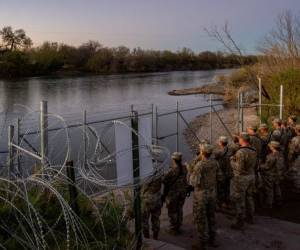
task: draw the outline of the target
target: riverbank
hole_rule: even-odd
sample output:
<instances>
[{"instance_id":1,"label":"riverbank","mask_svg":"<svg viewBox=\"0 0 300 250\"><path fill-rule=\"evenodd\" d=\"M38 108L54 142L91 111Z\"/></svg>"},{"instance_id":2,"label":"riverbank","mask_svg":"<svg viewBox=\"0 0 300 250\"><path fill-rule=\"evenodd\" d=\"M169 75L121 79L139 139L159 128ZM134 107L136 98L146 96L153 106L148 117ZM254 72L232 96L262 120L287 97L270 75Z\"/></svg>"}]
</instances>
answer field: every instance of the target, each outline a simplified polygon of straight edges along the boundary
<instances>
[{"instance_id":1,"label":"riverbank","mask_svg":"<svg viewBox=\"0 0 300 250\"><path fill-rule=\"evenodd\" d=\"M209 84L199 87L183 89L179 89L173 90L168 92L169 95L174 96L190 95L201 94L207 94L222 95L220 96L225 95L225 93L224 84L223 84L219 82L215 83Z\"/></svg>"},{"instance_id":2,"label":"riverbank","mask_svg":"<svg viewBox=\"0 0 300 250\"><path fill-rule=\"evenodd\" d=\"M202 140L203 139L210 140L210 132L212 128L212 143L215 143L217 139L221 136L226 136L230 137L229 132L233 135L238 133L238 112L236 108L233 104L228 105L224 105L224 109L212 113L212 126L210 126L210 115L209 113L196 117L190 124L190 128L186 129L184 133L188 144L193 152L197 152L199 143L198 139ZM256 126L259 122L256 109L252 107L244 110L244 127L251 125ZM222 122L219 120L222 119Z\"/></svg>"}]
</instances>

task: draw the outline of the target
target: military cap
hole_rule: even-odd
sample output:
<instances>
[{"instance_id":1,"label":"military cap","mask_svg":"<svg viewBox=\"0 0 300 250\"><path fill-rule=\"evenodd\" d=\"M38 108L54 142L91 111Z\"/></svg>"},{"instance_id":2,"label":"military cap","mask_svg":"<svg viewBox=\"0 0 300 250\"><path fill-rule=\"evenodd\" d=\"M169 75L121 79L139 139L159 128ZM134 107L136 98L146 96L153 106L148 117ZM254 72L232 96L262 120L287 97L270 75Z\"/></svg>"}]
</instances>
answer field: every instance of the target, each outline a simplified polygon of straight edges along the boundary
<instances>
[{"instance_id":1,"label":"military cap","mask_svg":"<svg viewBox=\"0 0 300 250\"><path fill-rule=\"evenodd\" d=\"M272 122L273 123L277 123L275 124L281 123L281 119L277 118L275 118Z\"/></svg>"},{"instance_id":2,"label":"military cap","mask_svg":"<svg viewBox=\"0 0 300 250\"><path fill-rule=\"evenodd\" d=\"M280 143L277 141L271 141L268 145L271 147L278 148L276 149L280 148Z\"/></svg>"},{"instance_id":3,"label":"military cap","mask_svg":"<svg viewBox=\"0 0 300 250\"><path fill-rule=\"evenodd\" d=\"M267 124L263 123L259 126L259 129L267 129L268 128Z\"/></svg>"},{"instance_id":4,"label":"military cap","mask_svg":"<svg viewBox=\"0 0 300 250\"><path fill-rule=\"evenodd\" d=\"M182 160L182 153L180 152L174 152L171 157L173 160L177 160L178 161Z\"/></svg>"},{"instance_id":5,"label":"military cap","mask_svg":"<svg viewBox=\"0 0 300 250\"><path fill-rule=\"evenodd\" d=\"M200 144L199 142L200 145L206 144L209 144L208 140L204 139L200 140Z\"/></svg>"},{"instance_id":6,"label":"military cap","mask_svg":"<svg viewBox=\"0 0 300 250\"><path fill-rule=\"evenodd\" d=\"M209 144L203 144L202 148L201 146L201 151L205 153L209 154L213 152L213 146Z\"/></svg>"},{"instance_id":7,"label":"military cap","mask_svg":"<svg viewBox=\"0 0 300 250\"><path fill-rule=\"evenodd\" d=\"M295 122L297 121L297 117L295 115L291 115L287 118L289 118Z\"/></svg>"},{"instance_id":8,"label":"military cap","mask_svg":"<svg viewBox=\"0 0 300 250\"><path fill-rule=\"evenodd\" d=\"M224 143L228 143L228 138L225 136L220 136L219 139L220 142Z\"/></svg>"},{"instance_id":9,"label":"military cap","mask_svg":"<svg viewBox=\"0 0 300 250\"><path fill-rule=\"evenodd\" d=\"M248 133L246 132L242 132L239 137L240 138L244 140L249 142L250 141L250 137Z\"/></svg>"}]
</instances>

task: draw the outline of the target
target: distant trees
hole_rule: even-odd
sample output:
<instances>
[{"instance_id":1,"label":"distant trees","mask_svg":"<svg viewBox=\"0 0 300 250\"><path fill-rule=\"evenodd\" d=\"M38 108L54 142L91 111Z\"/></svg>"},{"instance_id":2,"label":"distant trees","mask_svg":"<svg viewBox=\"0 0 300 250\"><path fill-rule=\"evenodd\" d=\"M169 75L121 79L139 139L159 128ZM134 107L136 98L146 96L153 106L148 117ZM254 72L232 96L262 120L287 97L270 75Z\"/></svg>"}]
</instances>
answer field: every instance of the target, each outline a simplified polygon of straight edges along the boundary
<instances>
[{"instance_id":1,"label":"distant trees","mask_svg":"<svg viewBox=\"0 0 300 250\"><path fill-rule=\"evenodd\" d=\"M22 29L13 31L11 27L4 27L0 33L2 40L0 58L0 77L11 77L41 75L49 74L58 71L75 71L106 74L115 73L146 72L184 70L205 70L221 68L229 68L236 67L240 65L237 57L233 55L219 52L212 52L206 51L198 54L187 48L184 48L175 52L167 50L162 51L156 50L145 50L139 48L130 49L124 46L115 47L113 48L105 47L96 41L89 41L77 47L64 44L59 44L55 42L45 42L40 46L31 48L32 42ZM244 59L250 64L256 62L256 57L245 56Z\"/></svg>"}]
</instances>

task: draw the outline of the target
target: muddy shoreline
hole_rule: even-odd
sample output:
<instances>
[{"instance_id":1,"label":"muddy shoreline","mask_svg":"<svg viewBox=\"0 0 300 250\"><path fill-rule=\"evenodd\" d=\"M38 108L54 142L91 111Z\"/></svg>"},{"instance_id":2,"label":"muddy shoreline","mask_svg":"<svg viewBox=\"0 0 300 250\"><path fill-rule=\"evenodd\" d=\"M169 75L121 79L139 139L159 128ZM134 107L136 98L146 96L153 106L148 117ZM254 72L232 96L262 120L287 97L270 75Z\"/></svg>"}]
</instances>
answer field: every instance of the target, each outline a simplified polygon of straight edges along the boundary
<instances>
[{"instance_id":1,"label":"muddy shoreline","mask_svg":"<svg viewBox=\"0 0 300 250\"><path fill-rule=\"evenodd\" d=\"M199 87L184 89L177 89L168 92L169 95L176 96L186 95L205 94L210 94L223 96L225 93L224 84L217 82L219 83L215 83L209 84Z\"/></svg>"}]
</instances>

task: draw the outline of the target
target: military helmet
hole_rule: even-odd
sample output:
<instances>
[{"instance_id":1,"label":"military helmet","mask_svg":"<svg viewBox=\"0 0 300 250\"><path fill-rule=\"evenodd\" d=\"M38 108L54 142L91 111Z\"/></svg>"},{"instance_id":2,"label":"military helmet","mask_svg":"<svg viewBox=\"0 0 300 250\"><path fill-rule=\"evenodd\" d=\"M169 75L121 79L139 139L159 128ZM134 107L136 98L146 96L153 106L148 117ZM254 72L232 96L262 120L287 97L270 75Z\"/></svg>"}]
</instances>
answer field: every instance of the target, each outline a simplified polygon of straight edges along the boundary
<instances>
[{"instance_id":1,"label":"military helmet","mask_svg":"<svg viewBox=\"0 0 300 250\"><path fill-rule=\"evenodd\" d=\"M180 152L174 152L171 157L172 159L178 161L182 160L182 153Z\"/></svg>"},{"instance_id":2,"label":"military helmet","mask_svg":"<svg viewBox=\"0 0 300 250\"><path fill-rule=\"evenodd\" d=\"M249 133L245 132L242 132L239 137L240 138L244 140L249 142L250 141L250 137Z\"/></svg>"},{"instance_id":3,"label":"military helmet","mask_svg":"<svg viewBox=\"0 0 300 250\"><path fill-rule=\"evenodd\" d=\"M297 120L297 117L295 115L291 115L287 118L289 118L294 122L298 121Z\"/></svg>"},{"instance_id":4,"label":"military helmet","mask_svg":"<svg viewBox=\"0 0 300 250\"><path fill-rule=\"evenodd\" d=\"M203 144L203 146L201 148L201 152L208 153L206 154L211 154L213 151L213 146L210 144Z\"/></svg>"},{"instance_id":5,"label":"military helmet","mask_svg":"<svg viewBox=\"0 0 300 250\"><path fill-rule=\"evenodd\" d=\"M204 139L200 140L200 144L199 142L200 145L209 144L209 141L207 139Z\"/></svg>"},{"instance_id":6,"label":"military helmet","mask_svg":"<svg viewBox=\"0 0 300 250\"><path fill-rule=\"evenodd\" d=\"M219 141L226 144L227 142L228 144L228 138L225 136L220 136L219 139Z\"/></svg>"},{"instance_id":7,"label":"military helmet","mask_svg":"<svg viewBox=\"0 0 300 250\"><path fill-rule=\"evenodd\" d=\"M275 124L280 124L281 123L281 119L277 118L273 119L272 123Z\"/></svg>"},{"instance_id":8,"label":"military helmet","mask_svg":"<svg viewBox=\"0 0 300 250\"><path fill-rule=\"evenodd\" d=\"M270 146L268 147L273 147L277 149L281 148L280 147L280 143L277 141L271 141L268 145Z\"/></svg>"},{"instance_id":9,"label":"military helmet","mask_svg":"<svg viewBox=\"0 0 300 250\"><path fill-rule=\"evenodd\" d=\"M268 129L268 128L267 124L263 123L259 126L259 129Z\"/></svg>"}]
</instances>

